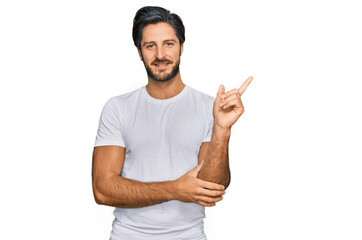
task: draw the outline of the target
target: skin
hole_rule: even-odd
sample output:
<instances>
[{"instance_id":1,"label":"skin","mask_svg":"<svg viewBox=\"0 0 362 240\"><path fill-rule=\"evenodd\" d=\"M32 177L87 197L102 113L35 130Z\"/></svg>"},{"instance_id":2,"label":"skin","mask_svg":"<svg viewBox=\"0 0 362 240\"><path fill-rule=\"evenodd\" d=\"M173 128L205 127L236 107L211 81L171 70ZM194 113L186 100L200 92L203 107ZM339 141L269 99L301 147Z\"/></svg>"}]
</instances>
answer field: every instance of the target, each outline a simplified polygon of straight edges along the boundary
<instances>
[{"instance_id":1,"label":"skin","mask_svg":"<svg viewBox=\"0 0 362 240\"><path fill-rule=\"evenodd\" d=\"M244 112L244 107L241 100L241 96L245 91L247 87L254 77L249 77L242 85L239 89L233 89L227 92L222 84L219 87L215 101L213 105L213 109L214 123L212 133L211 142L206 144L208 149L205 157L205 161L204 165L199 173L198 178L204 180L221 184L226 188L230 185L230 172L228 154L228 145L232 126ZM205 146L201 146L202 149Z\"/></svg>"},{"instance_id":2,"label":"skin","mask_svg":"<svg viewBox=\"0 0 362 240\"><path fill-rule=\"evenodd\" d=\"M120 175L125 159L125 148L118 146L103 146L95 147L93 154L92 181L94 197L98 204L124 208L135 208L148 206L171 200L177 200L185 202L191 202L208 207L215 206L216 202L221 201L225 193L225 189L230 183L230 173L228 161L228 143L232 126L244 111L240 97L252 79L248 78L240 88L225 92L224 85L220 85L213 108L214 124L211 142L204 142L200 148L198 159L200 164L174 181L144 183L125 178ZM161 79L170 73L182 54L183 46L179 41L173 28L168 23L148 24L143 30L143 38L141 42L141 47L138 51L141 59L150 70ZM151 96L158 99L165 99L173 97L180 93L185 86L178 72L173 78L167 81L156 81L149 77L146 89ZM164 66L154 65L163 61L170 63Z\"/></svg>"},{"instance_id":3,"label":"skin","mask_svg":"<svg viewBox=\"0 0 362 240\"><path fill-rule=\"evenodd\" d=\"M151 24L146 26L143 30L143 38L141 42L141 47L138 51L141 61L143 61L145 65L149 66L154 73L164 77L173 70L172 69L182 54L183 50L183 43L180 47L180 43L173 28L168 23L159 23L157 24ZM182 91L185 86L181 79L180 72L178 72L176 76L168 81L162 82L154 81L152 78L148 77L148 83L146 87L147 92L153 97L157 99L165 99L173 97ZM158 59L173 62L173 64L169 64L165 67L158 67L151 63Z\"/></svg>"}]
</instances>

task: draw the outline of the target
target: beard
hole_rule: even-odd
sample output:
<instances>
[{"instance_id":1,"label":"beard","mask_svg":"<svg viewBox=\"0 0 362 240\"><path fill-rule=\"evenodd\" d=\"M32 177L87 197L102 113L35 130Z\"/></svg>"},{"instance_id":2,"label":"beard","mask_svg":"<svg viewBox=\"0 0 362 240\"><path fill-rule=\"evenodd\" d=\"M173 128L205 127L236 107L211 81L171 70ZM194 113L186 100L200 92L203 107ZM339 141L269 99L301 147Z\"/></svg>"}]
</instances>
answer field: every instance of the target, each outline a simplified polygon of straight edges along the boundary
<instances>
[{"instance_id":1,"label":"beard","mask_svg":"<svg viewBox=\"0 0 362 240\"><path fill-rule=\"evenodd\" d=\"M163 72L156 74L152 71L149 65L146 65L142 55L142 58L144 65L146 69L147 75L152 79L159 82L164 82L168 81L177 75L179 71L180 60L180 56L179 58L169 74L164 75ZM167 59L160 60L156 58L151 64L152 65L165 63L170 64L174 63L173 62Z\"/></svg>"}]
</instances>

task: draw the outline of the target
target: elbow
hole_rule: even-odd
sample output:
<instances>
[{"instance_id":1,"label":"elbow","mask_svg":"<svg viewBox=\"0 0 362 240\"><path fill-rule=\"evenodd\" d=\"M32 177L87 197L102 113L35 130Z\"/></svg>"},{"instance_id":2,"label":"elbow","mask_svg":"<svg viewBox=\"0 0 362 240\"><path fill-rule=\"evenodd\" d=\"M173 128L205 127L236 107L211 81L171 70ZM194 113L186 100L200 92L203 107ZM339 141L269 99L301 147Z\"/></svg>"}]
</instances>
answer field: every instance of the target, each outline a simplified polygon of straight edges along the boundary
<instances>
[{"instance_id":1,"label":"elbow","mask_svg":"<svg viewBox=\"0 0 362 240\"><path fill-rule=\"evenodd\" d=\"M98 188L99 183L98 185L96 182L93 182L93 194L95 202L99 205L106 205L106 201L107 201L106 197Z\"/></svg>"},{"instance_id":2,"label":"elbow","mask_svg":"<svg viewBox=\"0 0 362 240\"><path fill-rule=\"evenodd\" d=\"M230 184L230 179L231 181L230 177L224 178L214 177L214 178L207 176L201 174L201 172L198 176L198 178L203 180L206 181L218 184L224 186L225 191L226 190Z\"/></svg>"},{"instance_id":3,"label":"elbow","mask_svg":"<svg viewBox=\"0 0 362 240\"><path fill-rule=\"evenodd\" d=\"M104 199L99 197L95 197L95 202L99 205L105 205L105 203Z\"/></svg>"},{"instance_id":4,"label":"elbow","mask_svg":"<svg viewBox=\"0 0 362 240\"><path fill-rule=\"evenodd\" d=\"M227 177L226 175L222 180L221 178L219 184L223 185L225 190L229 187L231 180L230 171Z\"/></svg>"},{"instance_id":5,"label":"elbow","mask_svg":"<svg viewBox=\"0 0 362 240\"><path fill-rule=\"evenodd\" d=\"M224 183L219 183L224 186L225 190L229 187L230 183L230 179L227 179L229 180L222 182Z\"/></svg>"},{"instance_id":6,"label":"elbow","mask_svg":"<svg viewBox=\"0 0 362 240\"><path fill-rule=\"evenodd\" d=\"M93 192L95 202L99 205L105 205L106 200L105 199L105 198L99 191L95 190Z\"/></svg>"}]
</instances>

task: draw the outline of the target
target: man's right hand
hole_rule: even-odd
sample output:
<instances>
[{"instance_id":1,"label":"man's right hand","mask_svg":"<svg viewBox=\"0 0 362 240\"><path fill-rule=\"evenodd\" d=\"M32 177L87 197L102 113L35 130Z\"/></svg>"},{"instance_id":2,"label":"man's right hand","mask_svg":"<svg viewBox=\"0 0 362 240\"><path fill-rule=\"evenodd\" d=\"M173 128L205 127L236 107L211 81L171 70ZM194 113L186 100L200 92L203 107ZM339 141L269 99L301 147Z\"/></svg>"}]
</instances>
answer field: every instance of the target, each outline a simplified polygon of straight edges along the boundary
<instances>
[{"instance_id":1,"label":"man's right hand","mask_svg":"<svg viewBox=\"0 0 362 240\"><path fill-rule=\"evenodd\" d=\"M178 200L185 202L191 202L196 203L202 206L209 207L215 206L217 202L223 199L222 195L225 195L224 186L214 183L205 181L197 178L198 173L201 169L203 164L203 160L200 164L173 182L174 183L175 197Z\"/></svg>"}]
</instances>

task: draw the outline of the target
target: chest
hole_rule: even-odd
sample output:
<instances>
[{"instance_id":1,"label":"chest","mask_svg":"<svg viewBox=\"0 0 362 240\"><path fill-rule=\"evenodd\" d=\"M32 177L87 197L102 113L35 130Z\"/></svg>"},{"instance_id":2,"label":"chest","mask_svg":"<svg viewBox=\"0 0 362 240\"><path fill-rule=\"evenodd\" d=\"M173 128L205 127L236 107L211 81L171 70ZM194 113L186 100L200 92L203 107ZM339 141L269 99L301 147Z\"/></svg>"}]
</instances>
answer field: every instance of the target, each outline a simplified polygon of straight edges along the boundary
<instances>
[{"instance_id":1,"label":"chest","mask_svg":"<svg viewBox=\"0 0 362 240\"><path fill-rule=\"evenodd\" d=\"M155 149L166 149L170 151L198 151L201 145L203 138L207 131L209 122L208 122L206 113L195 104L179 104L176 102L171 104L154 106L152 103L144 103L143 105L130 109L123 127L123 136L126 146L127 152L134 151L146 153L155 151Z\"/></svg>"}]
</instances>

